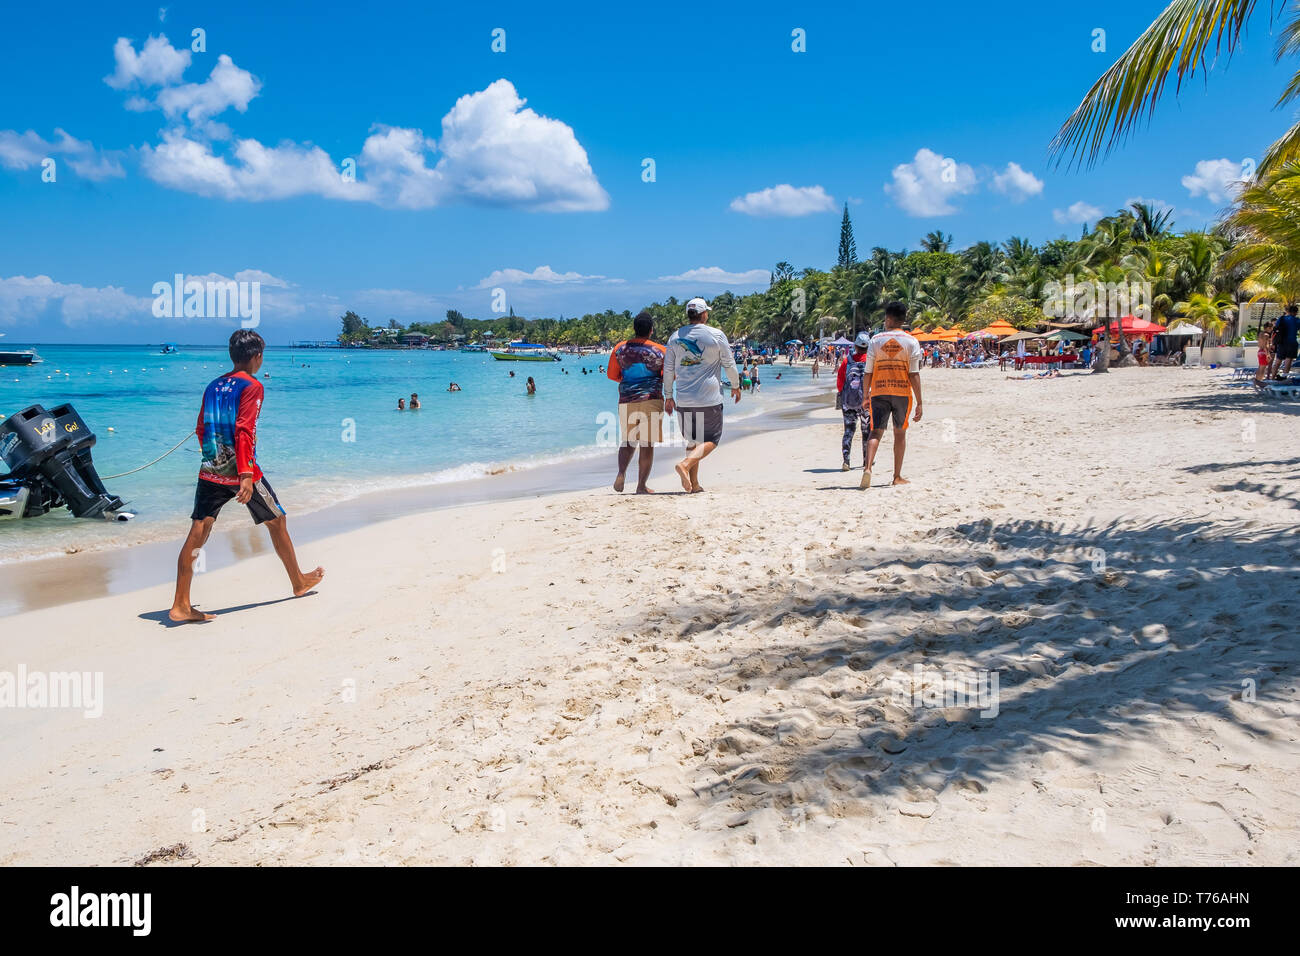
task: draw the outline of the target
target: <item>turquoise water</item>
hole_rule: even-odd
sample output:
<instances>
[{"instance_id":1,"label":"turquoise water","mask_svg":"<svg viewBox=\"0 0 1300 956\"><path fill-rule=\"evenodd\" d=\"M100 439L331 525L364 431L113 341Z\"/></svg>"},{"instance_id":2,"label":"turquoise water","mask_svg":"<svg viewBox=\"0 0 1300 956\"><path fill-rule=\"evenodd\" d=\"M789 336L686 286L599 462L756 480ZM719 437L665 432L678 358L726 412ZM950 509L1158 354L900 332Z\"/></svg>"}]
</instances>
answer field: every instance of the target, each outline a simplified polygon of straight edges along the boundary
<instances>
[{"instance_id":1,"label":"turquoise water","mask_svg":"<svg viewBox=\"0 0 1300 956\"><path fill-rule=\"evenodd\" d=\"M259 376L267 389L258 432L258 460L291 515L371 491L471 478L611 451L598 443L617 402L615 385L605 377L606 356L565 356L562 362L497 362L487 355L426 351L377 351L271 348ZM33 367L0 367L0 418L30 405L72 402L99 439L93 455L101 477L119 474L153 459L193 431L203 387L230 366L224 348L182 347L177 354L160 355L158 346L36 346L44 362ZM129 501L138 518L129 524L77 521L61 510L39 519L0 521L0 562L73 549L110 547L174 533L178 520L188 520L199 459L197 441L192 438L176 452L144 472L106 482L110 491ZM792 385L808 382L808 370L782 364L767 368L762 391L728 413L730 420L751 416ZM419 392L422 409L396 412L397 398ZM533 375L538 394L527 396L524 382ZM463 386L459 393L445 391L452 380Z\"/></svg>"}]
</instances>

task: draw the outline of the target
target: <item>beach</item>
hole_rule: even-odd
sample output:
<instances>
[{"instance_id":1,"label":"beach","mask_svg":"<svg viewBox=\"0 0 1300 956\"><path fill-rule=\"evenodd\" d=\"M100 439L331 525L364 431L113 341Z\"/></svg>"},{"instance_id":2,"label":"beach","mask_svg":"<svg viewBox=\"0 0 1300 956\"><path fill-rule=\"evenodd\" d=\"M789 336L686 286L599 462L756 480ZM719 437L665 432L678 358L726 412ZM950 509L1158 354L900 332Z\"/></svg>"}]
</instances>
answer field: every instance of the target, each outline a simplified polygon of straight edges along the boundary
<instances>
[{"instance_id":1,"label":"beach","mask_svg":"<svg viewBox=\"0 0 1300 956\"><path fill-rule=\"evenodd\" d=\"M827 395L801 426L725 440L700 473L706 494L680 495L669 473L677 449L660 450L651 498L598 488L474 503L393 516L299 544L303 564L328 569L317 593L292 600L273 552L237 543L254 535L242 513L223 514L235 558L196 575L194 601L219 617L207 625L166 627L170 582L8 616L0 671L102 673L102 713L35 707L0 708L0 864L288 865L315 864L1295 865L1300 854L1294 815L1298 704L1293 598L1297 586L1295 406L1224 388L1222 369L1138 368L1019 381L996 370L924 370L925 419L910 428L905 487L889 487L889 437L868 490L839 468L841 422ZM970 678L993 697L947 692Z\"/></svg>"}]
</instances>

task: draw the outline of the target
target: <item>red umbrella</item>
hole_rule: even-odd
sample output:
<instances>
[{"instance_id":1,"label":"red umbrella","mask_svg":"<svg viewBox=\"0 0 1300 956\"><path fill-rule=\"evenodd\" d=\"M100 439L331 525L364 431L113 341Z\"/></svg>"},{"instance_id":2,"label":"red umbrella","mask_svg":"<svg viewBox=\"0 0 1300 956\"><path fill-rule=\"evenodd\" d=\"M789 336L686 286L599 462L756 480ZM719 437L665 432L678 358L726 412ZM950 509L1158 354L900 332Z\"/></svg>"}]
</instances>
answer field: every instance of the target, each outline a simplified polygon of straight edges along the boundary
<instances>
[{"instance_id":1,"label":"red umbrella","mask_svg":"<svg viewBox=\"0 0 1300 956\"><path fill-rule=\"evenodd\" d=\"M1125 336L1136 337L1142 337L1149 341L1154 335L1164 333L1166 330L1164 326L1130 315L1125 315L1117 322L1113 321L1109 323L1109 335L1115 337L1121 329ZM1095 335L1102 334L1104 327L1100 326L1092 330Z\"/></svg>"}]
</instances>

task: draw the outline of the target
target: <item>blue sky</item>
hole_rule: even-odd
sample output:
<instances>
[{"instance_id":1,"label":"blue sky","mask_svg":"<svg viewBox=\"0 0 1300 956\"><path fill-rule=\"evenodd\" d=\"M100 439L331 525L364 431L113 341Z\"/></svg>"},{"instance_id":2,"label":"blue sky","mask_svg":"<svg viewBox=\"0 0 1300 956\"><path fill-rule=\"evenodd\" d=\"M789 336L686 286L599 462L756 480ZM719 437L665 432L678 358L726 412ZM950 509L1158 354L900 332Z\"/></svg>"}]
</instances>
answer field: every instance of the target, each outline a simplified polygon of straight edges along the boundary
<instances>
[{"instance_id":1,"label":"blue sky","mask_svg":"<svg viewBox=\"0 0 1300 956\"><path fill-rule=\"evenodd\" d=\"M762 287L773 262L827 268L835 259L840 212L848 201L860 255L876 245L913 248L930 229L952 233L958 248L984 238L1077 236L1082 224L1137 197L1168 203L1181 227L1202 225L1228 204L1225 179L1291 123L1290 113L1270 109L1288 74L1274 63L1265 10L1236 58L1162 103L1152 124L1092 171L1049 167L1046 145L1087 88L1157 14L1163 4L1106 1L1064 9L1013 1L992 8L963 4L578 4L544 10L535 5L321 4L275 14L256 3L72 4L55 16L32 4L9 9L0 51L0 328L7 344L29 341L224 341L230 320L153 316L153 284L181 275L261 281L261 329L271 343L334 336L342 310L352 307L375 322L441 318L447 307L487 318L496 287L520 315L563 315ZM1106 52L1092 52L1095 29L1106 30ZM496 28L505 30L505 53L491 50ZM55 181L41 181L45 158L54 159ZM806 52L791 50L796 28L806 35ZM205 51L191 51L195 28L204 30ZM339 174L349 157L356 163L355 183ZM654 160L655 182L642 181L646 158Z\"/></svg>"}]
</instances>

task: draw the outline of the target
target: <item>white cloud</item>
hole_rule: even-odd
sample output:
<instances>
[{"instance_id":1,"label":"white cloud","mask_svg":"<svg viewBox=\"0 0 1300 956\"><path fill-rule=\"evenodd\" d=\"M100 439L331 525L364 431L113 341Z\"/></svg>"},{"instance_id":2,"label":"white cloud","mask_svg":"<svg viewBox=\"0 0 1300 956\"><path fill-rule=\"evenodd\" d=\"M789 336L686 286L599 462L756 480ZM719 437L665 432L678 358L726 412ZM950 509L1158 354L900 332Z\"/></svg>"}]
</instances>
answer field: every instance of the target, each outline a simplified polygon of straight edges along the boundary
<instances>
[{"instance_id":1,"label":"white cloud","mask_svg":"<svg viewBox=\"0 0 1300 956\"><path fill-rule=\"evenodd\" d=\"M769 270L757 269L740 272L728 272L717 266L695 268L678 275L659 277L658 282L689 283L715 285L748 286L765 286L770 280Z\"/></svg>"},{"instance_id":2,"label":"white cloud","mask_svg":"<svg viewBox=\"0 0 1300 956\"><path fill-rule=\"evenodd\" d=\"M287 289L293 287L292 283L261 270L251 269L245 269L235 273L233 278L237 281L259 282L262 287L282 288Z\"/></svg>"},{"instance_id":3,"label":"white cloud","mask_svg":"<svg viewBox=\"0 0 1300 956\"><path fill-rule=\"evenodd\" d=\"M806 187L794 187L788 184L782 184L733 199L730 204L730 210L748 215L762 217L795 217L834 210L837 206L821 185Z\"/></svg>"},{"instance_id":4,"label":"white cloud","mask_svg":"<svg viewBox=\"0 0 1300 956\"><path fill-rule=\"evenodd\" d=\"M228 55L221 53L206 82L164 87L157 95L157 104L169 119L183 114L192 122L197 123L217 115L231 107L242 113L246 111L250 101L258 95L262 84L251 73L236 66Z\"/></svg>"},{"instance_id":5,"label":"white cloud","mask_svg":"<svg viewBox=\"0 0 1300 956\"><path fill-rule=\"evenodd\" d=\"M542 265L529 272L511 268L496 270L479 282L475 288L484 289L498 286L530 282L551 284L562 283L612 281L601 275L585 275L573 271L561 273L556 272L548 265Z\"/></svg>"},{"instance_id":6,"label":"white cloud","mask_svg":"<svg viewBox=\"0 0 1300 956\"><path fill-rule=\"evenodd\" d=\"M90 320L119 320L151 317L152 298L129 295L123 288L112 286L88 287L73 283L57 282L45 275L0 277L0 323L14 324L21 321L32 322L52 315L68 322L80 322Z\"/></svg>"},{"instance_id":7,"label":"white cloud","mask_svg":"<svg viewBox=\"0 0 1300 956\"><path fill-rule=\"evenodd\" d=\"M186 49L178 50L173 48L165 35L149 36L138 55L131 41L124 37L119 37L114 46L116 68L114 73L104 78L104 82L114 89L123 90L136 83L145 86L164 86L178 82L191 61L191 52Z\"/></svg>"},{"instance_id":8,"label":"white cloud","mask_svg":"<svg viewBox=\"0 0 1300 956\"><path fill-rule=\"evenodd\" d=\"M427 139L420 130L381 126L365 140L360 162L366 173L366 182L387 197L388 204L414 209L430 208L440 202L443 178L427 165L426 156L435 146L434 141Z\"/></svg>"},{"instance_id":9,"label":"white cloud","mask_svg":"<svg viewBox=\"0 0 1300 956\"><path fill-rule=\"evenodd\" d=\"M81 177L96 181L126 175L115 155L97 149L90 143L78 140L61 129L55 128L55 141L47 141L31 130L21 134L13 130L0 130L0 166L13 170L25 170L39 164L44 158L62 156L69 167Z\"/></svg>"},{"instance_id":10,"label":"white cloud","mask_svg":"<svg viewBox=\"0 0 1300 956\"><path fill-rule=\"evenodd\" d=\"M318 147L286 143L270 148L253 139L237 140L232 163L214 153L210 144L189 137L178 129L163 133L163 142L155 147L145 146L141 148L141 166L147 176L166 187L214 198L255 201L282 199L300 195L315 195L336 199L367 200L375 197L374 188L365 183L347 181L328 155Z\"/></svg>"},{"instance_id":11,"label":"white cloud","mask_svg":"<svg viewBox=\"0 0 1300 956\"><path fill-rule=\"evenodd\" d=\"M356 302L362 311L378 309L401 314L416 314L427 315L440 309L445 310L446 306L442 304L441 300L432 294L402 289L363 289L348 297L350 302Z\"/></svg>"},{"instance_id":12,"label":"white cloud","mask_svg":"<svg viewBox=\"0 0 1300 956\"><path fill-rule=\"evenodd\" d=\"M1083 224L1101 219L1103 213L1101 209L1082 201L1076 201L1065 210L1053 209L1053 217L1057 223L1064 224L1068 223Z\"/></svg>"},{"instance_id":13,"label":"white cloud","mask_svg":"<svg viewBox=\"0 0 1300 956\"><path fill-rule=\"evenodd\" d=\"M363 201L409 209L423 209L458 202L501 204L534 211L603 210L610 202L591 169L587 156L570 127L526 108L512 84L502 78L481 91L461 97L443 119L441 141L430 140L420 130L380 125L366 138L357 164L364 176L345 180L341 166L318 146L288 142L269 147L254 139L236 139L233 155L215 152L211 141L229 136L229 129L208 119L230 105L242 111L260 88L257 80L223 56L207 82L161 90L157 100L168 115L185 114L200 130L172 129L163 132L161 144L141 147L142 168L149 177L170 188L228 200L262 201L304 195Z\"/></svg>"},{"instance_id":14,"label":"white cloud","mask_svg":"<svg viewBox=\"0 0 1300 956\"><path fill-rule=\"evenodd\" d=\"M1226 158L1211 160L1201 160L1196 163L1194 173L1181 178L1181 183L1189 192L1192 197L1205 196L1212 202L1221 202L1233 198L1240 192L1243 175L1242 165Z\"/></svg>"},{"instance_id":15,"label":"white cloud","mask_svg":"<svg viewBox=\"0 0 1300 956\"><path fill-rule=\"evenodd\" d=\"M597 211L607 209L610 200L593 173L585 151L568 125L525 108L512 83L500 78L481 91L461 97L442 120L442 137L437 147L442 155L434 172L442 176L444 195L458 199L517 206L542 211Z\"/></svg>"},{"instance_id":16,"label":"white cloud","mask_svg":"<svg viewBox=\"0 0 1300 956\"><path fill-rule=\"evenodd\" d=\"M950 214L957 211L950 201L956 196L972 192L976 189L977 178L972 167L936 153L927 148L920 148L911 162L897 165L892 172L893 183L885 185L884 189L905 212L914 217L931 217Z\"/></svg>"},{"instance_id":17,"label":"white cloud","mask_svg":"<svg viewBox=\"0 0 1300 956\"><path fill-rule=\"evenodd\" d=\"M992 182L993 189L1010 197L1013 202L1022 202L1031 197L1041 194L1044 187L1043 181L1014 162L1009 162L1002 172L994 175Z\"/></svg>"},{"instance_id":18,"label":"white cloud","mask_svg":"<svg viewBox=\"0 0 1300 956\"><path fill-rule=\"evenodd\" d=\"M1125 208L1131 207L1134 204L1141 203L1150 206L1156 213L1160 213L1168 211L1174 211L1174 205L1161 199L1138 197L1129 197L1124 204Z\"/></svg>"}]
</instances>

